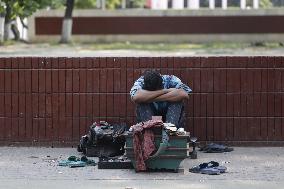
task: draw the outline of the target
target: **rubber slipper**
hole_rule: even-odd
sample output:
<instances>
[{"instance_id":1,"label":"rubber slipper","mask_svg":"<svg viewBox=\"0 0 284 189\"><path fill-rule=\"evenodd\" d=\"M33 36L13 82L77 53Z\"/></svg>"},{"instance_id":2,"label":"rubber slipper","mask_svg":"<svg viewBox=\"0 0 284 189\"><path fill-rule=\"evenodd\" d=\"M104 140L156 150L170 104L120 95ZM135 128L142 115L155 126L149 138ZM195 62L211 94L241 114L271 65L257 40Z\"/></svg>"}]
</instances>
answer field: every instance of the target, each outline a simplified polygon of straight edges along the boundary
<instances>
[{"instance_id":1,"label":"rubber slipper","mask_svg":"<svg viewBox=\"0 0 284 189\"><path fill-rule=\"evenodd\" d=\"M208 144L205 146L200 148L200 151L204 151L208 153L217 153L230 152L234 150L233 148L230 148L226 146L221 144L211 143L209 144Z\"/></svg>"},{"instance_id":2,"label":"rubber slipper","mask_svg":"<svg viewBox=\"0 0 284 189\"><path fill-rule=\"evenodd\" d=\"M225 173L227 169L227 167L223 166L219 166L219 163L214 161L211 161L209 162L207 167L210 168L214 168L219 170L221 174L222 173Z\"/></svg>"},{"instance_id":3,"label":"rubber slipper","mask_svg":"<svg viewBox=\"0 0 284 189\"><path fill-rule=\"evenodd\" d=\"M215 175L220 175L221 172L217 169L215 168L204 168L200 170L201 175L202 174Z\"/></svg>"},{"instance_id":4,"label":"rubber slipper","mask_svg":"<svg viewBox=\"0 0 284 189\"><path fill-rule=\"evenodd\" d=\"M73 161L66 160L62 160L58 162L58 166L68 166L71 162L75 162Z\"/></svg>"},{"instance_id":5,"label":"rubber slipper","mask_svg":"<svg viewBox=\"0 0 284 189\"><path fill-rule=\"evenodd\" d=\"M221 173L225 173L227 169L225 166L219 166L219 163L214 161L211 161L207 163L203 163L197 166L195 166L189 169L189 172L196 173L200 173L204 174L215 175L213 174L217 175Z\"/></svg>"},{"instance_id":6,"label":"rubber slipper","mask_svg":"<svg viewBox=\"0 0 284 189\"><path fill-rule=\"evenodd\" d=\"M80 161L75 161L77 162L72 161L74 162L69 163L69 167L72 168L81 167L85 167L86 166L86 162Z\"/></svg>"},{"instance_id":7,"label":"rubber slipper","mask_svg":"<svg viewBox=\"0 0 284 189\"><path fill-rule=\"evenodd\" d=\"M214 168L219 170L221 174L222 173L225 173L227 169L227 167L223 166L216 166L218 167L214 167Z\"/></svg>"}]
</instances>

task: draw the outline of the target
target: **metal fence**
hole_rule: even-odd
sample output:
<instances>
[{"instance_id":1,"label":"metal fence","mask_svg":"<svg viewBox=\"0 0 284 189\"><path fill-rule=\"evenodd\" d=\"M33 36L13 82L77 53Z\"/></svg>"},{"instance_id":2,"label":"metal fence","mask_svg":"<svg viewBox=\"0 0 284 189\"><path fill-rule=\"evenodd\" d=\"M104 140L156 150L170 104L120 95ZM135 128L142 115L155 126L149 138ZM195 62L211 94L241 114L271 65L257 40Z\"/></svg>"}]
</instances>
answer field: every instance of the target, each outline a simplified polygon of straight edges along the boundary
<instances>
[{"instance_id":1,"label":"metal fence","mask_svg":"<svg viewBox=\"0 0 284 189\"><path fill-rule=\"evenodd\" d=\"M144 3L140 1L139 5L138 6L133 3L136 0L121 0L121 4L118 8L126 9L127 8L145 8L162 10L169 9L194 9L207 8L211 9L220 8L224 9L240 7L238 8L243 9L255 9L264 8L279 7L283 6L283 0L271 0L273 1L267 0L234 0L230 1L226 0L145 0ZM104 9L106 9L106 6L107 0L97 0L97 8Z\"/></svg>"}]
</instances>

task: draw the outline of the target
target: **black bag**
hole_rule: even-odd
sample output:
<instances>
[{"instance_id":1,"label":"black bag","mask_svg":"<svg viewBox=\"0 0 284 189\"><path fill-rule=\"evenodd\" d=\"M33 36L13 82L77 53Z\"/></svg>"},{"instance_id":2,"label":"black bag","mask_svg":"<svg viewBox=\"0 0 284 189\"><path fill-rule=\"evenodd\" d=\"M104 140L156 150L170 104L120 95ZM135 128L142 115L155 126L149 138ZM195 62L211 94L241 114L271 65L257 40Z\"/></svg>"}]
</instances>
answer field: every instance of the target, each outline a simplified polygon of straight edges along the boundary
<instances>
[{"instance_id":1,"label":"black bag","mask_svg":"<svg viewBox=\"0 0 284 189\"><path fill-rule=\"evenodd\" d=\"M93 156L102 157L100 156L107 157L111 157L121 155L125 154L124 153L125 138L124 133L126 131L127 127L125 123L111 125L104 121L100 121L99 123L94 122L90 129L88 133L88 134L81 137L80 142L77 148L78 152L82 152L87 156L91 157Z\"/></svg>"}]
</instances>

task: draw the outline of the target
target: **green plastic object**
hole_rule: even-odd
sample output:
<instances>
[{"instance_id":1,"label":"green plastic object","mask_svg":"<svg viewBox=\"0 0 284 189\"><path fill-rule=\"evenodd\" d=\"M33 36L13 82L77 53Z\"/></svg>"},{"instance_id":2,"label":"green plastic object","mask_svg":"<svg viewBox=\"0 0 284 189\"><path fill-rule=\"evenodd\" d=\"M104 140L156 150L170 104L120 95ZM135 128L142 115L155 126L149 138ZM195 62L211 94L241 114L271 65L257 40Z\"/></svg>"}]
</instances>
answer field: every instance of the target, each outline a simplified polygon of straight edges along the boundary
<instances>
[{"instance_id":1,"label":"green plastic object","mask_svg":"<svg viewBox=\"0 0 284 189\"><path fill-rule=\"evenodd\" d=\"M189 135L175 136L170 136L169 139L169 144L166 144L162 143L162 137L158 135L156 136L155 137L155 143L156 149L158 149L155 154L150 157L145 163L148 170L171 170L175 172L177 172L180 164L186 157L187 159L187 153L188 149L187 146ZM129 133L126 137L126 156L131 160L134 167L136 166L135 163L133 147L133 138L132 133Z\"/></svg>"},{"instance_id":2,"label":"green plastic object","mask_svg":"<svg viewBox=\"0 0 284 189\"><path fill-rule=\"evenodd\" d=\"M75 162L73 161L66 160L62 160L58 162L58 166L68 166L71 162Z\"/></svg>"},{"instance_id":3,"label":"green plastic object","mask_svg":"<svg viewBox=\"0 0 284 189\"><path fill-rule=\"evenodd\" d=\"M85 167L87 165L91 166L95 166L96 164L97 163L93 160L89 159L85 156L83 156L80 158L79 158L75 156L71 156L67 159L69 160L62 160L58 162L58 166L69 166L70 168L79 167Z\"/></svg>"},{"instance_id":4,"label":"green plastic object","mask_svg":"<svg viewBox=\"0 0 284 189\"><path fill-rule=\"evenodd\" d=\"M69 167L72 168L81 167L85 167L86 166L86 162L80 161L75 161L77 162L72 161L74 162L69 163Z\"/></svg>"}]
</instances>

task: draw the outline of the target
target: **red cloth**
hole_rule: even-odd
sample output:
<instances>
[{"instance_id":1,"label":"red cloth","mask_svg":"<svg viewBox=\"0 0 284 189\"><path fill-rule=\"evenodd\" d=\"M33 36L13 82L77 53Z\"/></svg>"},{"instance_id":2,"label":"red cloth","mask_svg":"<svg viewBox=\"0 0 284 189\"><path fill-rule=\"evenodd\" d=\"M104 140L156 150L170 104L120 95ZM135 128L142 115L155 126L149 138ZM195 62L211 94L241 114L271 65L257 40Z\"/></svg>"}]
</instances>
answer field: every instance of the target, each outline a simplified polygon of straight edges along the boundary
<instances>
[{"instance_id":1,"label":"red cloth","mask_svg":"<svg viewBox=\"0 0 284 189\"><path fill-rule=\"evenodd\" d=\"M133 144L135 161L136 165L136 169L137 171L141 171L146 170L146 167L145 162L155 150L154 138L154 134L152 130L152 128L157 127L161 127L164 123L160 120L150 120L146 122L142 122L132 126L133 130Z\"/></svg>"}]
</instances>

